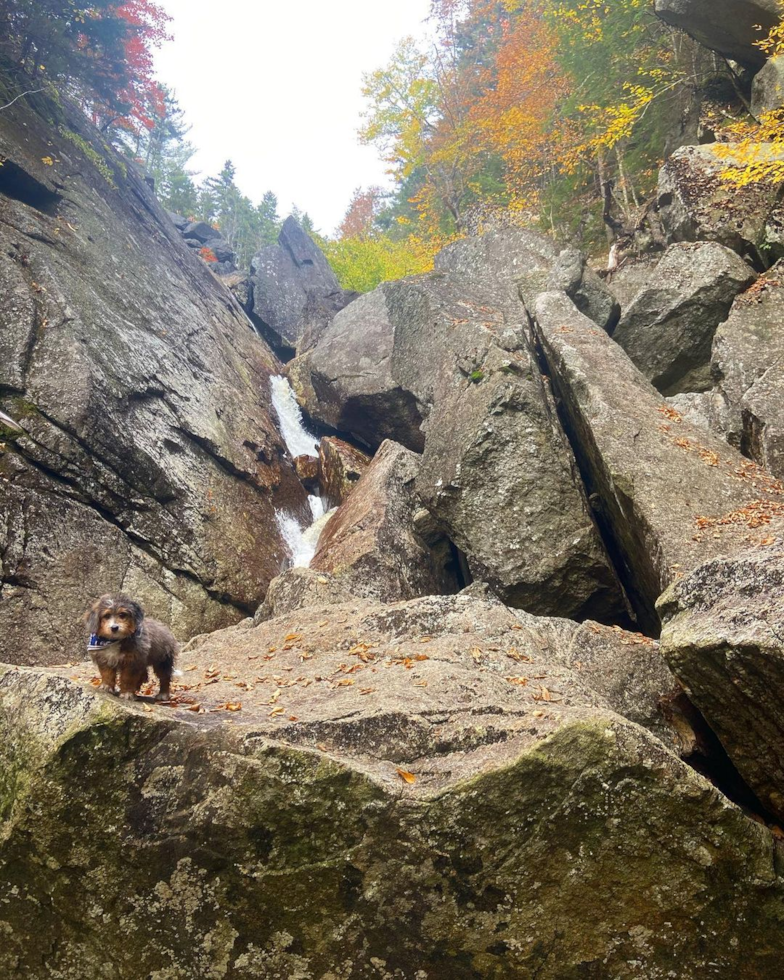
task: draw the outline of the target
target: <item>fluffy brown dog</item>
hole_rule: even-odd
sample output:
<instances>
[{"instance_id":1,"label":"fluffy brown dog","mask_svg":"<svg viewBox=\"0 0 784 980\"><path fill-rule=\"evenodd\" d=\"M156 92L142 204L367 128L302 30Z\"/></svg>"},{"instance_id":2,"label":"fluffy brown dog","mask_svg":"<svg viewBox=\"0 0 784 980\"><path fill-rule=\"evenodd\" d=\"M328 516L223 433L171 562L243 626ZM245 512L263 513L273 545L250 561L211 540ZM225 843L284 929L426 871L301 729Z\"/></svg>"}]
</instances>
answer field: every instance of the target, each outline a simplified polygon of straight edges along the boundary
<instances>
[{"instance_id":1,"label":"fluffy brown dog","mask_svg":"<svg viewBox=\"0 0 784 980\"><path fill-rule=\"evenodd\" d=\"M159 680L160 688L155 700L169 700L171 679L179 650L177 642L168 628L157 620L145 618L142 605L122 594L107 594L95 601L84 615L90 634L88 649L101 674L100 690L114 693L118 673L121 698L134 699L141 685L148 679L148 668L152 667Z\"/></svg>"}]
</instances>

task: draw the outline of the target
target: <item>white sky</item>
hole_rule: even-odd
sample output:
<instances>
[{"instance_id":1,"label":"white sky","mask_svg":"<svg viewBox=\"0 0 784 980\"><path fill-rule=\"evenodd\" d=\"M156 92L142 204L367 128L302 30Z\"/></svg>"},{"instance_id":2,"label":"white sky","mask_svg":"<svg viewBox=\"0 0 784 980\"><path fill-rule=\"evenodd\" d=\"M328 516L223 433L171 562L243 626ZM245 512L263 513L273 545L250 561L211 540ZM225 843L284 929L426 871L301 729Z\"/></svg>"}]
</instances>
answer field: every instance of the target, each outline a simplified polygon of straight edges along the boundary
<instances>
[{"instance_id":1,"label":"white sky","mask_svg":"<svg viewBox=\"0 0 784 980\"><path fill-rule=\"evenodd\" d=\"M341 220L355 186L389 183L375 148L359 146L356 134L364 101L361 96L362 74L386 65L400 37L423 34L430 0L159 0L173 19L170 28L175 40L157 53L158 79L174 89L192 127L188 139L199 149L190 166L205 176L218 172L227 158L235 163L239 188L257 203L267 189L278 194L281 217L295 204L311 215L318 230L331 233Z\"/></svg>"}]
</instances>

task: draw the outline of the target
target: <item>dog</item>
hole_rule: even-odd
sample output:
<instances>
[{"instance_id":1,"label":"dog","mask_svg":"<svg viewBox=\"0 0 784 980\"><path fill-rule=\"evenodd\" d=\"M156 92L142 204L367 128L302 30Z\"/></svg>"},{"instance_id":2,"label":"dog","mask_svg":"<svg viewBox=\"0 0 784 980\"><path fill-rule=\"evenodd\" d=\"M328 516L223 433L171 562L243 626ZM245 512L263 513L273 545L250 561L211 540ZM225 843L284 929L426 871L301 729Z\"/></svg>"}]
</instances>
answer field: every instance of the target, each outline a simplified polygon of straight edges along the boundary
<instances>
[{"instance_id":1,"label":"dog","mask_svg":"<svg viewBox=\"0 0 784 980\"><path fill-rule=\"evenodd\" d=\"M171 680L179 650L177 642L169 629L159 621L145 617L141 604L122 594L105 594L95 601L83 616L90 634L87 649L100 672L101 680L100 690L114 694L116 682L119 674L119 696L124 699L133 700L148 677L148 670L151 666L159 681L159 690L155 700L169 701Z\"/></svg>"}]
</instances>

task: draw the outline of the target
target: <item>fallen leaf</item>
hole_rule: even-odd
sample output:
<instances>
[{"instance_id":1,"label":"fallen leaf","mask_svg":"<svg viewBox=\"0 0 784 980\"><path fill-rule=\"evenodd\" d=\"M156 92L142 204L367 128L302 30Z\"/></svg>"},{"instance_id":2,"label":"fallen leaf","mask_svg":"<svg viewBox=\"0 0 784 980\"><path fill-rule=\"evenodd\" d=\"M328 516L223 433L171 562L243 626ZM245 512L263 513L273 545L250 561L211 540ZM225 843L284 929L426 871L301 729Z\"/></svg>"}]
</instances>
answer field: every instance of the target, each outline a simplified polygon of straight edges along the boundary
<instances>
[{"instance_id":1,"label":"fallen leaf","mask_svg":"<svg viewBox=\"0 0 784 980\"><path fill-rule=\"evenodd\" d=\"M273 709L270 713L270 717L278 716L284 713L285 709L282 707L278 707Z\"/></svg>"},{"instance_id":2,"label":"fallen leaf","mask_svg":"<svg viewBox=\"0 0 784 980\"><path fill-rule=\"evenodd\" d=\"M413 774L403 769L398 767L396 770L401 779L408 784L412 784L416 782L416 776Z\"/></svg>"}]
</instances>

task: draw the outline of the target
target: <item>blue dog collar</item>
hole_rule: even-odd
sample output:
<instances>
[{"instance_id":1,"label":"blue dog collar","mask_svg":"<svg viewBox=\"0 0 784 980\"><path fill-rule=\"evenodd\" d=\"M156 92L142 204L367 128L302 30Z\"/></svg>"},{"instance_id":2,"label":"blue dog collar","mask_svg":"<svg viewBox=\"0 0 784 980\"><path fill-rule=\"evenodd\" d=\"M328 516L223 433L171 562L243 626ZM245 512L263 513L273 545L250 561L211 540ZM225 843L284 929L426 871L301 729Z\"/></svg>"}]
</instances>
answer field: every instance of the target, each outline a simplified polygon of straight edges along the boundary
<instances>
[{"instance_id":1,"label":"blue dog collar","mask_svg":"<svg viewBox=\"0 0 784 980\"><path fill-rule=\"evenodd\" d=\"M88 653L92 653L101 650L110 645L121 642L119 639L111 640L100 637L96 634L91 634L87 646Z\"/></svg>"}]
</instances>

